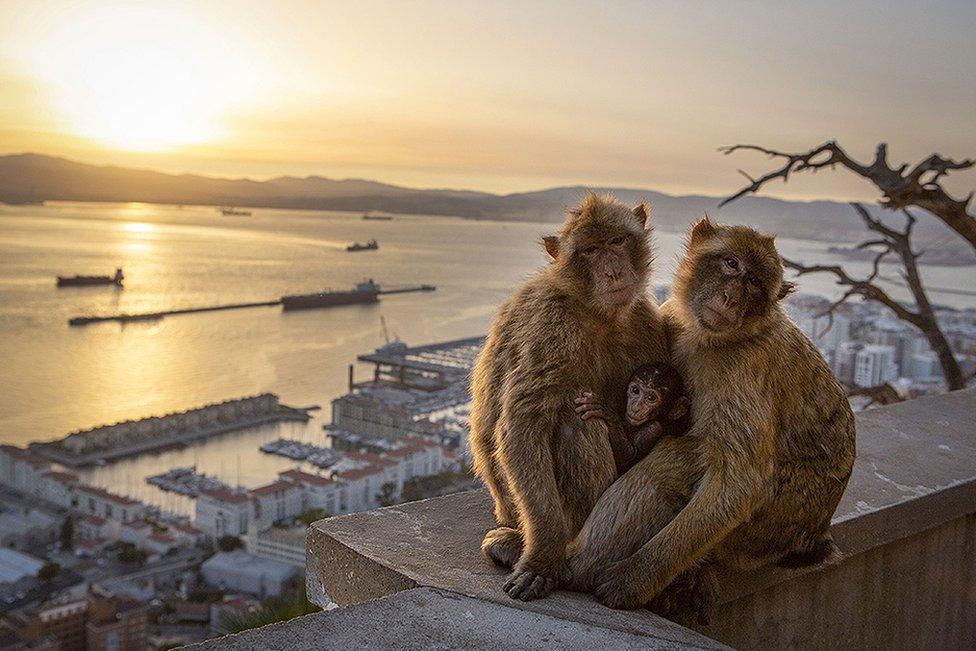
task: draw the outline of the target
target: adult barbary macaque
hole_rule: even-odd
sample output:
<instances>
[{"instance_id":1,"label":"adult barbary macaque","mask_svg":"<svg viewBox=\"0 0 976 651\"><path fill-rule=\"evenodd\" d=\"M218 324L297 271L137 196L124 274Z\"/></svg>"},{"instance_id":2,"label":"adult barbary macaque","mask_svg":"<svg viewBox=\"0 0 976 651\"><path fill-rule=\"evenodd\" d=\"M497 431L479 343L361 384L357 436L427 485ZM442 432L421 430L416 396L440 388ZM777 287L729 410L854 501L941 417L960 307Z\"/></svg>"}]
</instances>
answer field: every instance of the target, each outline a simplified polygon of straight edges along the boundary
<instances>
[{"instance_id":1,"label":"adult barbary macaque","mask_svg":"<svg viewBox=\"0 0 976 651\"><path fill-rule=\"evenodd\" d=\"M773 562L789 566L821 563L836 550L827 528L851 473L855 454L854 419L844 391L814 346L787 318L778 303L793 287L783 280L783 269L772 238L746 227L714 225L705 217L692 228L686 254L678 268L671 298L661 307L673 339L672 361L685 378L693 399L693 426L687 436L665 438L601 497L574 545L573 578L579 589L592 589L600 601L615 608L635 608L649 603L680 575L679 584L692 585L701 565L716 562L742 568Z\"/></svg>"},{"instance_id":2,"label":"adult barbary macaque","mask_svg":"<svg viewBox=\"0 0 976 651\"><path fill-rule=\"evenodd\" d=\"M624 417L625 425L617 415L605 405L600 397L589 391L583 391L576 400L576 411L584 421L597 417L607 422L609 427L622 427L627 429L626 439L633 445L632 463L642 459L663 435L679 436L687 432L691 424L690 405L681 376L673 366L659 362L643 365L634 370L627 385Z\"/></svg>"},{"instance_id":3,"label":"adult barbary macaque","mask_svg":"<svg viewBox=\"0 0 976 651\"><path fill-rule=\"evenodd\" d=\"M487 533L481 546L485 557L499 565L514 569L504 589L511 597L526 600L547 595L566 574L566 545L582 525L598 498L617 476L616 460L629 452L625 441L612 440L606 424L598 420L582 422L574 411L573 398L583 389L593 389L609 396L622 396L633 364L662 360L666 353L662 321L645 293L652 257L648 241L647 212L642 204L632 210L617 201L589 194L568 215L558 235L542 240L552 261L501 306L474 369L472 380L471 444L475 473L485 481L493 499L497 527Z\"/></svg>"}]
</instances>

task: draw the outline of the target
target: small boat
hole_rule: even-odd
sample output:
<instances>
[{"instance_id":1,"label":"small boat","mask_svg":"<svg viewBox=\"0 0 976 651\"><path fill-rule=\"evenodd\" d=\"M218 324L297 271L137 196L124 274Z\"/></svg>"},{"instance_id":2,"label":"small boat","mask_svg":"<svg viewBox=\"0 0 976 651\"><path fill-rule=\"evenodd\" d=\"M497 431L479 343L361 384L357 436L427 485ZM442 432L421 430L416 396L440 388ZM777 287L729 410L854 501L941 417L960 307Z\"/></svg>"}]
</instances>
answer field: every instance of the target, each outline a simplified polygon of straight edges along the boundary
<instances>
[{"instance_id":1,"label":"small boat","mask_svg":"<svg viewBox=\"0 0 976 651\"><path fill-rule=\"evenodd\" d=\"M113 276L82 276L78 275L69 277L61 276L57 276L57 287L75 287L86 286L113 285L121 287L124 277L122 268L117 268Z\"/></svg>"},{"instance_id":2,"label":"small boat","mask_svg":"<svg viewBox=\"0 0 976 651\"><path fill-rule=\"evenodd\" d=\"M238 209L231 207L224 207L220 208L220 212L225 216L250 216L253 214L251 212L246 210Z\"/></svg>"},{"instance_id":3,"label":"small boat","mask_svg":"<svg viewBox=\"0 0 976 651\"><path fill-rule=\"evenodd\" d=\"M381 221L391 221L394 219L393 216L387 215L371 215L368 211L362 215L362 220Z\"/></svg>"},{"instance_id":4,"label":"small boat","mask_svg":"<svg viewBox=\"0 0 976 651\"><path fill-rule=\"evenodd\" d=\"M379 248L377 240L372 239L363 244L356 242L351 244L346 247L346 252L354 252L370 250L376 250Z\"/></svg>"}]
</instances>

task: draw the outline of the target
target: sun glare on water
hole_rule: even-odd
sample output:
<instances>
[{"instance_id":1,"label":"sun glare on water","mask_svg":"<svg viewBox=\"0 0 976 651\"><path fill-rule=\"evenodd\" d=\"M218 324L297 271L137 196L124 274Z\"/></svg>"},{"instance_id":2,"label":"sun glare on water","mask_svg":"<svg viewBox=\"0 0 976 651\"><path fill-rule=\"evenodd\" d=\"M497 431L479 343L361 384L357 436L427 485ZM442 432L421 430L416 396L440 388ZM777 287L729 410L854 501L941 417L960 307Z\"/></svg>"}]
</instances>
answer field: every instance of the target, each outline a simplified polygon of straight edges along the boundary
<instances>
[{"instance_id":1,"label":"sun glare on water","mask_svg":"<svg viewBox=\"0 0 976 651\"><path fill-rule=\"evenodd\" d=\"M210 142L221 137L221 121L246 98L250 87L244 53L230 42L220 29L196 17L161 8L136 8L91 14L51 31L38 66L53 90L65 120L75 134L117 148L140 151L155 151L186 145Z\"/></svg>"}]
</instances>

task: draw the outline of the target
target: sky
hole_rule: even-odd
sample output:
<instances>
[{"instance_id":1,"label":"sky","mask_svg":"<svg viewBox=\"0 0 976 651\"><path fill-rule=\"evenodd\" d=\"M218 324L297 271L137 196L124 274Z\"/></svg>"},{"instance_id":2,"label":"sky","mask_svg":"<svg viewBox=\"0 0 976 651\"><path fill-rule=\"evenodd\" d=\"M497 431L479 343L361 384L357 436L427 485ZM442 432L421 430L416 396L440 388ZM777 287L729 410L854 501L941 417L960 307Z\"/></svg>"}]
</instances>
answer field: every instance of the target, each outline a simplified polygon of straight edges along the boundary
<instances>
[{"instance_id":1,"label":"sky","mask_svg":"<svg viewBox=\"0 0 976 651\"><path fill-rule=\"evenodd\" d=\"M675 193L730 194L742 184L737 168L761 172L769 164L756 155L721 156L716 148L741 141L798 151L835 138L854 156L868 160L878 142L889 142L892 159L911 161L935 152L957 157L976 156L976 2L611 2L423 2L260 2L211 0L207 2L65 2L0 0L0 153L39 152L89 162L236 177L268 178L282 174L366 178L418 187L448 187L510 192L573 184L630 186ZM792 198L862 199L875 197L868 186L847 174L826 172L769 188L768 195ZM946 184L960 194L976 187L976 173L967 172Z\"/></svg>"}]
</instances>

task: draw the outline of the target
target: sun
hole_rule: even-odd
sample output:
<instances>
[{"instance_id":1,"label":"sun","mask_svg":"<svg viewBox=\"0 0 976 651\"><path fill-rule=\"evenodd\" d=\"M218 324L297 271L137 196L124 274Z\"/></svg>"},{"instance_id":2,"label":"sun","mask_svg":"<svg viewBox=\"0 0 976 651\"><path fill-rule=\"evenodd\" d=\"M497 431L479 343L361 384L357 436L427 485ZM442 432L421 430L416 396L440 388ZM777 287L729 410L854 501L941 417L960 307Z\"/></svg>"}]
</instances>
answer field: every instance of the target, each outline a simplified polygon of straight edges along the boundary
<instances>
[{"instance_id":1,"label":"sun","mask_svg":"<svg viewBox=\"0 0 976 651\"><path fill-rule=\"evenodd\" d=\"M223 119L251 94L245 54L219 29L196 17L167 8L135 5L132 9L90 14L50 35L57 47L44 48L50 55L38 64L50 85L66 126L74 135L88 138L110 147L138 151L155 151L215 141L221 137Z\"/></svg>"}]
</instances>

